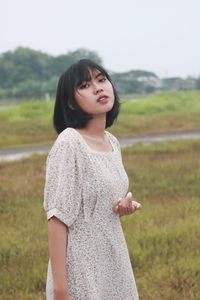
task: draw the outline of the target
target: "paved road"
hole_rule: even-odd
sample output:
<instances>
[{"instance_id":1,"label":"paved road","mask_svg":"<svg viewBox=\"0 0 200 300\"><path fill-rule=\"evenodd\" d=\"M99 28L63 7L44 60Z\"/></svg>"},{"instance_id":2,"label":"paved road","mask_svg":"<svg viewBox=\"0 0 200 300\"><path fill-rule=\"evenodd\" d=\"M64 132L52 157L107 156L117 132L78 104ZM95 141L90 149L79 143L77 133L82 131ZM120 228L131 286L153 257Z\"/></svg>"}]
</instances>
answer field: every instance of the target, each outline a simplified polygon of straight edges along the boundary
<instances>
[{"instance_id":1,"label":"paved road","mask_svg":"<svg viewBox=\"0 0 200 300\"><path fill-rule=\"evenodd\" d=\"M158 134L146 135L134 137L128 137L118 138L120 143L121 147L124 147L129 146L136 143L142 143L146 144L163 141L167 141L181 139L194 139L192 138L200 139L200 131L189 131L185 132L180 132L166 133ZM10 161L19 159L30 156L35 153L40 154L47 153L50 149L52 145L39 145L37 146L33 146L20 148L4 149L0 149L0 160L6 160Z\"/></svg>"}]
</instances>

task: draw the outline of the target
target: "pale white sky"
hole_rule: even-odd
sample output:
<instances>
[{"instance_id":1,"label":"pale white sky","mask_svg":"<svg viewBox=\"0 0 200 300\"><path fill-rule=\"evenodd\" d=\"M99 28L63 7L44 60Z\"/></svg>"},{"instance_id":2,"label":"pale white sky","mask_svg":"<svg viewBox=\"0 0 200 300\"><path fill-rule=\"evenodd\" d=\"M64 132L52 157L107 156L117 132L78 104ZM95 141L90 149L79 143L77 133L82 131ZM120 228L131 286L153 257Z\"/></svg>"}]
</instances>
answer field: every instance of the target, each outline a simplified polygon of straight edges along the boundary
<instances>
[{"instance_id":1,"label":"pale white sky","mask_svg":"<svg viewBox=\"0 0 200 300\"><path fill-rule=\"evenodd\" d=\"M63 54L81 48L86 48L93 51L97 51L103 60L104 65L107 69L118 72L126 71L134 69L140 69L152 71L161 77L177 76L200 75L200 0L194 0L73 0L0 0L0 53L14 49L19 46L28 47L55 55Z\"/></svg>"}]
</instances>

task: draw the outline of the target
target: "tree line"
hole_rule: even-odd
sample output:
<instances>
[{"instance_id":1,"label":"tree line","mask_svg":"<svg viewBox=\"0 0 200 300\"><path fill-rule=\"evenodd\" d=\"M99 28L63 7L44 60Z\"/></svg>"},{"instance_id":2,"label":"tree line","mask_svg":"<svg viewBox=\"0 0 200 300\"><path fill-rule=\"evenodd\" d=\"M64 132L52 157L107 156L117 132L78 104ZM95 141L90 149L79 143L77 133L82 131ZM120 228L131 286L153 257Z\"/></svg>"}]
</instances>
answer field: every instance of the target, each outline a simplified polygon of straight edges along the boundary
<instances>
[{"instance_id":1,"label":"tree line","mask_svg":"<svg viewBox=\"0 0 200 300\"><path fill-rule=\"evenodd\" d=\"M0 98L6 98L39 97L43 96L47 93L51 96L55 94L56 84L57 86L58 77L73 63L79 59L84 57L85 58L91 59L98 63L102 64L102 61L98 54L95 52L84 49L79 49L73 52L69 52L65 55L53 56L42 52L27 48L20 47L15 50L3 53L0 57Z\"/></svg>"},{"instance_id":2,"label":"tree line","mask_svg":"<svg viewBox=\"0 0 200 300\"><path fill-rule=\"evenodd\" d=\"M98 64L102 64L102 60L97 52L84 49L78 49L59 56L54 56L28 48L19 47L13 51L6 52L0 55L0 99L4 98L24 98L43 97L46 95L49 97L54 97L59 76L73 63L82 58L87 58L93 60ZM140 70L134 70L123 73L118 73L110 72L111 77L117 89L120 94L141 93L150 93L159 90L177 90L200 89L200 78L196 79L192 78L184 79L179 78L161 79L154 73Z\"/></svg>"}]
</instances>

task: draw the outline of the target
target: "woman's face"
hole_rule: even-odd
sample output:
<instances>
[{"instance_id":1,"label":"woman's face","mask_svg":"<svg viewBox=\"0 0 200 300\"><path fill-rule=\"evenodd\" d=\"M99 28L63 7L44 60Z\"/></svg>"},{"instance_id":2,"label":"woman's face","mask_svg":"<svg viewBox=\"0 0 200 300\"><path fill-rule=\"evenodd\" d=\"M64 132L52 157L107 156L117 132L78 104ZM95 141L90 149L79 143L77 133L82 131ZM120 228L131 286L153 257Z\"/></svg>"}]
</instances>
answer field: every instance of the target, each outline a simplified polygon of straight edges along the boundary
<instances>
[{"instance_id":1,"label":"woman's face","mask_svg":"<svg viewBox=\"0 0 200 300\"><path fill-rule=\"evenodd\" d=\"M107 79L108 78L99 72L101 71L95 70L91 70L90 73L90 80L82 82L80 86L76 89L75 93L75 97L77 102L82 109L84 111L92 115L95 115L105 113L111 110L114 104L114 95L113 88L111 82Z\"/></svg>"}]
</instances>

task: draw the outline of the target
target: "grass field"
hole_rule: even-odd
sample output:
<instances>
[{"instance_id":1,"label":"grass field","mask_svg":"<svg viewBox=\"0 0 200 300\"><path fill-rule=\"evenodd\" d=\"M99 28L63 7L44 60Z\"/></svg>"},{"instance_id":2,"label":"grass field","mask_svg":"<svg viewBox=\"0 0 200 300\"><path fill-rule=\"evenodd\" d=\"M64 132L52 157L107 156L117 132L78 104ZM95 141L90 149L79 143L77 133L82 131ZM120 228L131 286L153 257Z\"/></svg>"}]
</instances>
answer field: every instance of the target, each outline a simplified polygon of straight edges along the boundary
<instances>
[{"instance_id":1,"label":"grass field","mask_svg":"<svg viewBox=\"0 0 200 300\"><path fill-rule=\"evenodd\" d=\"M200 196L200 140L194 140L188 141L161 143L149 145L136 145L130 148L123 149L123 156L124 164L130 180L130 189L143 206L142 210L136 214L121 218L140 295L140 300L200 300L199 284L200 280ZM42 207L45 166L45 156L35 156L34 157L10 163L0 162L0 179L1 183L0 194L0 226L1 230L0 239L0 300L43 300L48 256L47 247L47 227L46 218Z\"/></svg>"},{"instance_id":2,"label":"grass field","mask_svg":"<svg viewBox=\"0 0 200 300\"><path fill-rule=\"evenodd\" d=\"M191 91L189 92L166 93L154 94L147 96L141 96L129 95L124 97L121 107L121 112L117 121L109 130L117 136L130 136L152 133L171 132L175 131L196 130L200 128L200 91ZM35 144L45 144L50 143L55 139L56 135L52 125L53 101L46 102L43 100L35 100L19 104L19 105L6 108L6 106L0 110L0 126L1 130L0 137L0 148L12 147Z\"/></svg>"}]
</instances>

